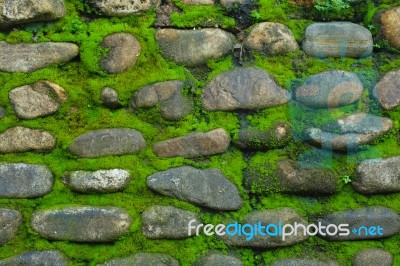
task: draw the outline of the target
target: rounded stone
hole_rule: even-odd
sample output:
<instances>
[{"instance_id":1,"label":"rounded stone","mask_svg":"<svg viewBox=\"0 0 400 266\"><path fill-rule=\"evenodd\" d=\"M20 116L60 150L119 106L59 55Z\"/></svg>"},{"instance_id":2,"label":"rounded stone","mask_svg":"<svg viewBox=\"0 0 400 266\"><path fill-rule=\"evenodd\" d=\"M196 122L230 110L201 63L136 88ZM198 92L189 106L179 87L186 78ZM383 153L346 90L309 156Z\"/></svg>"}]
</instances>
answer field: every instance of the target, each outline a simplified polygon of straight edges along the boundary
<instances>
[{"instance_id":1,"label":"rounded stone","mask_svg":"<svg viewBox=\"0 0 400 266\"><path fill-rule=\"evenodd\" d=\"M381 249L375 248L371 248L373 249L367 249L359 251L354 257L353 260L353 266L366 266L371 265L371 266L375 265L384 266L392 266L393 264L393 255L390 253Z\"/></svg>"},{"instance_id":2,"label":"rounded stone","mask_svg":"<svg viewBox=\"0 0 400 266\"><path fill-rule=\"evenodd\" d=\"M97 0L88 2L95 8L103 14L107 16L111 16L122 17L129 16L136 13L149 10L156 7L160 5L161 1L159 0Z\"/></svg>"},{"instance_id":3,"label":"rounded stone","mask_svg":"<svg viewBox=\"0 0 400 266\"><path fill-rule=\"evenodd\" d=\"M108 87L106 87L102 89L100 98L101 98L103 105L109 108L114 109L118 108L120 106L119 101L119 97L118 93L115 89Z\"/></svg>"},{"instance_id":4,"label":"rounded stone","mask_svg":"<svg viewBox=\"0 0 400 266\"><path fill-rule=\"evenodd\" d=\"M398 25L398 23L400 20L400 6L398 6L386 10L379 15L379 18L381 25L380 31L384 38L387 39L390 44L394 47L398 49L400 48L400 29Z\"/></svg>"},{"instance_id":5,"label":"rounded stone","mask_svg":"<svg viewBox=\"0 0 400 266\"><path fill-rule=\"evenodd\" d=\"M0 209L0 246L6 243L10 240L15 237L22 223L22 216L19 211L1 208ZM1 266L1 262L0 260L0 264ZM0 168L1 170L1 165Z\"/></svg>"},{"instance_id":6,"label":"rounded stone","mask_svg":"<svg viewBox=\"0 0 400 266\"><path fill-rule=\"evenodd\" d=\"M98 265L96 266L141 266L145 265L152 266L152 265L157 266L179 266L180 264L176 259L168 255L159 253L146 253L141 252L129 257L114 259Z\"/></svg>"},{"instance_id":7,"label":"rounded stone","mask_svg":"<svg viewBox=\"0 0 400 266\"><path fill-rule=\"evenodd\" d=\"M386 110L390 110L395 108L400 105L400 70L394 70L388 72L379 80L373 91L374 98L377 99L381 107Z\"/></svg>"},{"instance_id":8,"label":"rounded stone","mask_svg":"<svg viewBox=\"0 0 400 266\"><path fill-rule=\"evenodd\" d=\"M31 251L12 257L5 259L0 261L0 266L12 266L16 265L21 266L67 266L68 262L64 255L60 252L56 250L48 250L44 251Z\"/></svg>"}]
</instances>

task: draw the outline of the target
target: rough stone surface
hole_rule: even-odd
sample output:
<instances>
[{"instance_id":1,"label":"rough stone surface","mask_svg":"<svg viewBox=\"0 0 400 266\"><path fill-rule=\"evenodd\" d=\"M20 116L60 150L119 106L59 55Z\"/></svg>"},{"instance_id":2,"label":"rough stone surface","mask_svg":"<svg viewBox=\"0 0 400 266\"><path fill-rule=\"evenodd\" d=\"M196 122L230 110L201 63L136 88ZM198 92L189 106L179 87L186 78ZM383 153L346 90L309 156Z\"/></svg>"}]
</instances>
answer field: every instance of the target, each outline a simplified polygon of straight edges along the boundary
<instances>
[{"instance_id":1,"label":"rough stone surface","mask_svg":"<svg viewBox=\"0 0 400 266\"><path fill-rule=\"evenodd\" d=\"M318 220L324 226L331 224L339 225L340 224L349 224L350 235L330 235L326 234L325 236L319 234L320 237L331 241L363 240L372 239L378 239L388 237L396 234L400 232L400 216L388 208L379 206L375 206L354 210L340 211L329 214ZM360 229L361 225L368 228L372 226L379 226L383 229L380 236L377 228L375 231L375 235L371 234L366 235L365 229ZM358 229L355 233L351 230Z\"/></svg>"},{"instance_id":2,"label":"rough stone surface","mask_svg":"<svg viewBox=\"0 0 400 266\"><path fill-rule=\"evenodd\" d=\"M283 241L281 237L263 236L258 235L253 237L252 239L246 240L247 237L243 235L238 236L238 235L233 236L225 235L220 237L223 241L229 245L264 249L269 248L274 248L279 247L288 246L305 241L308 237L300 233L300 234L289 236ZM244 221L240 223L242 224L247 223L252 224L256 224L260 221L263 226L265 226L272 223L277 225L279 221L285 224L294 224L295 222L300 223L307 226L308 224L296 211L290 208L283 208L281 209L270 210L260 211L255 211L250 213L244 217ZM271 227L270 231L272 232L275 230Z\"/></svg>"},{"instance_id":3,"label":"rough stone surface","mask_svg":"<svg viewBox=\"0 0 400 266\"><path fill-rule=\"evenodd\" d=\"M158 205L148 208L142 215L142 229L143 233L147 238L154 239L180 239L187 238L194 235L195 231L191 232L191 235L189 235L188 225L191 220L196 220L191 224L195 226L201 223L197 217L195 213L176 208L172 206L163 206Z\"/></svg>"},{"instance_id":4,"label":"rough stone surface","mask_svg":"<svg viewBox=\"0 0 400 266\"><path fill-rule=\"evenodd\" d=\"M167 29L161 29L157 31L156 38L159 44L161 50L164 56L180 64L188 66L196 66L204 64L211 59L218 59L228 54L233 47L234 41L234 37L231 33L218 29L185 30Z\"/></svg>"},{"instance_id":5,"label":"rough stone surface","mask_svg":"<svg viewBox=\"0 0 400 266\"><path fill-rule=\"evenodd\" d=\"M187 5L194 6L211 5L211 6L214 5L214 1L212 0L183 0L182 2Z\"/></svg>"},{"instance_id":6,"label":"rough stone surface","mask_svg":"<svg viewBox=\"0 0 400 266\"><path fill-rule=\"evenodd\" d=\"M373 95L378 101L383 109L388 110L392 109L400 105L400 70L394 70L386 73L379 81L376 85L373 91Z\"/></svg>"},{"instance_id":7,"label":"rough stone surface","mask_svg":"<svg viewBox=\"0 0 400 266\"><path fill-rule=\"evenodd\" d=\"M29 151L42 152L46 152L50 151L54 148L56 144L56 140L53 135L48 132L40 130L32 129L18 126L16 127L10 128L0 134L0 153L6 153L25 152Z\"/></svg>"},{"instance_id":8,"label":"rough stone surface","mask_svg":"<svg viewBox=\"0 0 400 266\"><path fill-rule=\"evenodd\" d=\"M297 88L295 94L296 100L309 107L314 108L334 108L355 103L360 99L364 89L361 81L355 73L338 70L334 70L332 71L327 71L310 77L306 79L302 86Z\"/></svg>"},{"instance_id":9,"label":"rough stone surface","mask_svg":"<svg viewBox=\"0 0 400 266\"><path fill-rule=\"evenodd\" d=\"M100 98L104 106L109 107L107 108L115 109L119 107L120 106L119 101L119 96L117 91L112 88L108 87L106 87L102 89Z\"/></svg>"},{"instance_id":10,"label":"rough stone surface","mask_svg":"<svg viewBox=\"0 0 400 266\"><path fill-rule=\"evenodd\" d=\"M113 128L111 129L104 129L91 131L78 137L72 142L68 148L69 152L79 157L88 158L93 158L105 156L130 154L139 152L145 148L146 142L142 135L139 131L133 129L117 128Z\"/></svg>"},{"instance_id":11,"label":"rough stone surface","mask_svg":"<svg viewBox=\"0 0 400 266\"><path fill-rule=\"evenodd\" d=\"M66 101L68 97L64 89L58 85L52 82L48 81L39 81L31 85L27 85L20 87L14 89L10 91L9 96L10 101L13 107L16 114L19 118L26 119L33 119L39 117L50 115L56 112L64 101Z\"/></svg>"},{"instance_id":12,"label":"rough stone surface","mask_svg":"<svg viewBox=\"0 0 400 266\"><path fill-rule=\"evenodd\" d=\"M4 107L0 106L0 119L2 119L6 117L6 112Z\"/></svg>"},{"instance_id":13,"label":"rough stone surface","mask_svg":"<svg viewBox=\"0 0 400 266\"><path fill-rule=\"evenodd\" d=\"M328 124L321 129L317 128L311 128L306 131L310 142L312 144L325 149L330 149L338 151L342 151L351 150L357 148L358 146L367 144L388 132L393 126L393 122L388 118L375 116L370 114L362 113L357 113L346 117L338 119L334 122Z\"/></svg>"},{"instance_id":14,"label":"rough stone surface","mask_svg":"<svg viewBox=\"0 0 400 266\"><path fill-rule=\"evenodd\" d=\"M252 28L249 34L244 41L244 46L249 49L256 50L260 51L267 55L283 55L294 51L300 49L292 33L288 27L282 24L278 23L267 22L263 22L258 24Z\"/></svg>"},{"instance_id":15,"label":"rough stone surface","mask_svg":"<svg viewBox=\"0 0 400 266\"><path fill-rule=\"evenodd\" d=\"M77 242L89 242L93 243L110 242L114 241L129 230L132 220L128 213L122 209L114 207L75 206L72 206L61 209L43 210L33 213L31 221L31 227L38 232L41 237L52 240L63 240Z\"/></svg>"},{"instance_id":16,"label":"rough stone surface","mask_svg":"<svg viewBox=\"0 0 400 266\"><path fill-rule=\"evenodd\" d=\"M199 258L199 260L193 265L196 266L221 266L225 265L238 266L244 266L243 262L239 259L233 256L227 255L217 252L209 252L209 253Z\"/></svg>"},{"instance_id":17,"label":"rough stone surface","mask_svg":"<svg viewBox=\"0 0 400 266\"><path fill-rule=\"evenodd\" d=\"M307 55L321 58L330 57L351 57L355 58L366 57L372 54L373 46L372 34L369 30L357 24L346 22L327 22L325 23L314 23L307 27L305 34L305 39L303 43L303 50Z\"/></svg>"},{"instance_id":18,"label":"rough stone surface","mask_svg":"<svg viewBox=\"0 0 400 266\"><path fill-rule=\"evenodd\" d=\"M10 44L0 40L0 71L9 72L32 72L36 70L44 68L53 64L58 64L67 62L76 57L79 53L79 48L77 45L70 43L65 43L47 42L32 44L23 43L19 44Z\"/></svg>"},{"instance_id":19,"label":"rough stone surface","mask_svg":"<svg viewBox=\"0 0 400 266\"><path fill-rule=\"evenodd\" d=\"M296 162L290 159L278 161L277 166L277 175L280 182L279 187L285 191L296 194L315 195L327 195L336 193L338 190L338 180L334 173L330 169L318 168L300 168Z\"/></svg>"},{"instance_id":20,"label":"rough stone surface","mask_svg":"<svg viewBox=\"0 0 400 266\"><path fill-rule=\"evenodd\" d=\"M65 6L63 0L2 0L0 3L0 28L6 28L12 26L29 22L42 21L50 21L58 19L66 15L66 11Z\"/></svg>"},{"instance_id":21,"label":"rough stone surface","mask_svg":"<svg viewBox=\"0 0 400 266\"><path fill-rule=\"evenodd\" d=\"M125 170L119 169L112 169L110 170L99 170L94 172L88 171L75 171L69 174L63 181L71 190L82 193L102 193L115 192L120 191L127 187L131 178L129 172Z\"/></svg>"},{"instance_id":22,"label":"rough stone surface","mask_svg":"<svg viewBox=\"0 0 400 266\"><path fill-rule=\"evenodd\" d=\"M108 56L100 60L100 65L107 73L112 74L122 73L135 64L140 54L141 50L140 44L135 37L130 34L126 33L115 33L106 37L101 44L101 47L110 49Z\"/></svg>"},{"instance_id":23,"label":"rough stone surface","mask_svg":"<svg viewBox=\"0 0 400 266\"><path fill-rule=\"evenodd\" d=\"M281 105L287 103L290 99L290 94L284 89L278 86L270 75L263 70L251 67L246 68L237 68L233 70L225 72L217 76L203 89L202 104L205 109L211 111L231 111L239 109L251 110L260 109Z\"/></svg>"},{"instance_id":24,"label":"rough stone surface","mask_svg":"<svg viewBox=\"0 0 400 266\"><path fill-rule=\"evenodd\" d=\"M230 138L224 129L216 129L211 131L203 133L192 133L186 136L171 139L159 142L154 145L153 150L159 157L176 157L181 156L186 158L190 158L213 155L225 152L229 146L230 142Z\"/></svg>"},{"instance_id":25,"label":"rough stone surface","mask_svg":"<svg viewBox=\"0 0 400 266\"><path fill-rule=\"evenodd\" d=\"M161 0L102 0L97 0L95 1L91 1L92 6L94 7L102 13L107 16L113 16L120 17L129 16L136 13L149 10L156 7L160 4Z\"/></svg>"},{"instance_id":26,"label":"rough stone surface","mask_svg":"<svg viewBox=\"0 0 400 266\"><path fill-rule=\"evenodd\" d=\"M340 265L336 262L330 261L331 262L326 262L314 259L285 259L283 260L278 260L271 264L271 266L337 266Z\"/></svg>"},{"instance_id":27,"label":"rough stone surface","mask_svg":"<svg viewBox=\"0 0 400 266\"><path fill-rule=\"evenodd\" d=\"M140 266L147 265L152 266L150 265L161 266L179 266L180 264L177 260L170 256L165 254L155 253L143 253L141 252L129 257L123 258L115 259L108 261L103 264L99 264L98 266Z\"/></svg>"},{"instance_id":28,"label":"rough stone surface","mask_svg":"<svg viewBox=\"0 0 400 266\"><path fill-rule=\"evenodd\" d=\"M400 48L400 29L398 26L398 22L400 19L400 8L398 5L397 7L391 8L383 12L379 17L381 25L380 32L383 37L388 40L389 43L394 47L398 49Z\"/></svg>"},{"instance_id":29,"label":"rough stone surface","mask_svg":"<svg viewBox=\"0 0 400 266\"><path fill-rule=\"evenodd\" d=\"M147 86L134 93L131 103L133 108L147 108L155 106L158 104L160 105L161 115L165 120L178 120L191 112L193 107L193 103L188 97L183 94L183 89L185 84L182 81L175 80L169 81L155 83Z\"/></svg>"},{"instance_id":30,"label":"rough stone surface","mask_svg":"<svg viewBox=\"0 0 400 266\"><path fill-rule=\"evenodd\" d=\"M400 158L399 156L393 157L381 159L370 159L362 161L360 165L357 168L357 173L358 179L353 181L351 184L354 189L359 193L366 194L389 193L394 192L400 192Z\"/></svg>"},{"instance_id":31,"label":"rough stone surface","mask_svg":"<svg viewBox=\"0 0 400 266\"><path fill-rule=\"evenodd\" d=\"M241 149L246 150L265 150L283 147L290 141L291 137L291 132L289 124L285 122L280 122L275 124L270 128L266 130L261 130L254 128L248 128L240 130L238 140L234 144Z\"/></svg>"},{"instance_id":32,"label":"rough stone surface","mask_svg":"<svg viewBox=\"0 0 400 266\"><path fill-rule=\"evenodd\" d=\"M23 266L67 266L68 263L64 255L60 252L56 250L49 250L45 251L31 251L12 257L5 259L0 261L0 266L16 266L14 265Z\"/></svg>"},{"instance_id":33,"label":"rough stone surface","mask_svg":"<svg viewBox=\"0 0 400 266\"><path fill-rule=\"evenodd\" d=\"M182 167L174 168L164 171L155 173L147 178L147 186L152 189L166 196L175 197L192 203L197 205L219 210L236 210L240 208L242 204L242 200L235 185L231 182L217 169L212 169L200 170L190 166L184 166Z\"/></svg>"},{"instance_id":34,"label":"rough stone surface","mask_svg":"<svg viewBox=\"0 0 400 266\"><path fill-rule=\"evenodd\" d=\"M367 249L359 251L355 256L353 260L353 266L367 266L371 265L371 266L375 265L384 266L392 266L393 264L393 255L390 253L381 249L375 248L371 248L373 249Z\"/></svg>"},{"instance_id":35,"label":"rough stone surface","mask_svg":"<svg viewBox=\"0 0 400 266\"><path fill-rule=\"evenodd\" d=\"M8 209L0 208L0 246L6 243L10 240L15 237L22 223L22 217L19 211L13 210ZM1 170L1 166L0 164L0 168ZM0 179L1 181L1 177L0 175Z\"/></svg>"}]
</instances>

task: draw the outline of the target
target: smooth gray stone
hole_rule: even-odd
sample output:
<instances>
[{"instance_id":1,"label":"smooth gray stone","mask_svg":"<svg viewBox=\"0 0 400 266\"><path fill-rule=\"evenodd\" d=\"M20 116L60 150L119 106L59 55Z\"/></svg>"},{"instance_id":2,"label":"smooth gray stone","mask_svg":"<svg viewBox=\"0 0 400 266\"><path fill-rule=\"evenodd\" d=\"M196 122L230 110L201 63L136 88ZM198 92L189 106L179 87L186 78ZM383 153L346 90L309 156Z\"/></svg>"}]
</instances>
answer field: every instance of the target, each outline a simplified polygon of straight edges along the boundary
<instances>
[{"instance_id":1,"label":"smooth gray stone","mask_svg":"<svg viewBox=\"0 0 400 266\"><path fill-rule=\"evenodd\" d=\"M56 250L49 250L45 251L32 251L26 252L16 256L5 259L0 261L0 266L67 266L68 263L64 255L60 252Z\"/></svg>"},{"instance_id":2,"label":"smooth gray stone","mask_svg":"<svg viewBox=\"0 0 400 266\"><path fill-rule=\"evenodd\" d=\"M15 237L22 223L22 216L20 212L15 210L0 208L0 246L6 243L10 240Z\"/></svg>"}]
</instances>

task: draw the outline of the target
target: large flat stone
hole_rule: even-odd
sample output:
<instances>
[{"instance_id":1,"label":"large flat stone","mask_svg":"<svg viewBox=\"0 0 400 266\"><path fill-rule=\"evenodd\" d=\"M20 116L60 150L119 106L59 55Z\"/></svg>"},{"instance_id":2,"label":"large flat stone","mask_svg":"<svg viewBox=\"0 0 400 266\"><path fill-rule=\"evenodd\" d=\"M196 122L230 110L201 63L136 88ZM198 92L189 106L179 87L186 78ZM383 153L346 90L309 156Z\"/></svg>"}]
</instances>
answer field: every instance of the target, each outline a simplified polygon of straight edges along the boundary
<instances>
[{"instance_id":1,"label":"large flat stone","mask_svg":"<svg viewBox=\"0 0 400 266\"><path fill-rule=\"evenodd\" d=\"M212 251L201 257L196 262L193 266L221 266L225 265L236 266L244 266L243 262L239 259L233 256L227 255L225 255L219 252Z\"/></svg>"},{"instance_id":2,"label":"large flat stone","mask_svg":"<svg viewBox=\"0 0 400 266\"><path fill-rule=\"evenodd\" d=\"M48 250L44 251L31 251L12 257L5 259L0 261L0 266L58 266L67 266L68 262L64 255L60 252L56 250Z\"/></svg>"},{"instance_id":3,"label":"large flat stone","mask_svg":"<svg viewBox=\"0 0 400 266\"><path fill-rule=\"evenodd\" d=\"M25 72L29 73L34 71L40 69L50 66L50 65L64 63L69 61L76 57L79 53L79 47L73 43L49 42L30 44L25 43L17 44L10 44L0 40L0 71L9 72Z\"/></svg>"},{"instance_id":4,"label":"large flat stone","mask_svg":"<svg viewBox=\"0 0 400 266\"><path fill-rule=\"evenodd\" d=\"M93 158L105 156L119 155L123 155L137 153L144 149L146 146L146 142L142 135L139 131L133 129L119 128L113 128L109 129L104 129L91 131L75 138L68 148L68 151L74 155L85 158Z\"/></svg>"},{"instance_id":5,"label":"large flat stone","mask_svg":"<svg viewBox=\"0 0 400 266\"><path fill-rule=\"evenodd\" d=\"M115 259L108 261L103 264L99 264L96 266L142 266L146 265L151 266L153 265L158 266L179 266L180 264L176 259L168 255L159 253L146 253L141 252L129 257Z\"/></svg>"},{"instance_id":6,"label":"large flat stone","mask_svg":"<svg viewBox=\"0 0 400 266\"><path fill-rule=\"evenodd\" d=\"M392 266L393 264L393 255L390 253L381 249L377 248L371 248L369 249L365 249L358 252L356 254L353 259L353 266L367 266L371 265L371 266L375 265L384 266Z\"/></svg>"},{"instance_id":7,"label":"large flat stone","mask_svg":"<svg viewBox=\"0 0 400 266\"><path fill-rule=\"evenodd\" d=\"M22 223L22 216L19 211L1 208L0 209L0 246L6 243L10 240L15 237ZM1 266L1 261L0 264Z\"/></svg>"},{"instance_id":8,"label":"large flat stone","mask_svg":"<svg viewBox=\"0 0 400 266\"><path fill-rule=\"evenodd\" d=\"M0 153L13 153L33 151L36 152L48 152L54 149L56 143L56 139L51 133L36 129L32 129L18 126L16 127L10 128L0 134Z\"/></svg>"},{"instance_id":9,"label":"large flat stone","mask_svg":"<svg viewBox=\"0 0 400 266\"><path fill-rule=\"evenodd\" d=\"M126 211L120 208L112 207L78 206L72 206L59 209L45 210L37 211L32 215L31 222L31 227L42 237L51 240L60 240L78 242L88 242L93 243L112 242L124 234L127 233L131 225L132 219Z\"/></svg>"},{"instance_id":10,"label":"large flat stone","mask_svg":"<svg viewBox=\"0 0 400 266\"><path fill-rule=\"evenodd\" d=\"M95 1L91 1L90 4L104 15L109 16L123 17L132 15L139 12L146 11L158 6L161 1L159 0L97 0Z\"/></svg>"},{"instance_id":11,"label":"large flat stone","mask_svg":"<svg viewBox=\"0 0 400 266\"><path fill-rule=\"evenodd\" d=\"M34 198L43 196L51 192L54 182L54 178L52 173L47 166L19 163L0 163L0 198Z\"/></svg>"}]
</instances>

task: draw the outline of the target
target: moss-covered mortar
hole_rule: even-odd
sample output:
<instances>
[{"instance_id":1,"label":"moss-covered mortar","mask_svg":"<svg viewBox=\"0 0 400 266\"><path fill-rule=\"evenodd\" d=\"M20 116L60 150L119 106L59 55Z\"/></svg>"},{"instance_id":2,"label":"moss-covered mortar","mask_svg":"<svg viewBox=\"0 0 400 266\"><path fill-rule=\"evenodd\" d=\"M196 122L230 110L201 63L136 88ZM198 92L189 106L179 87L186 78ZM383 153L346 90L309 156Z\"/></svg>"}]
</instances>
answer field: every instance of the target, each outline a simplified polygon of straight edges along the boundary
<instances>
[{"instance_id":1,"label":"moss-covered mortar","mask_svg":"<svg viewBox=\"0 0 400 266\"><path fill-rule=\"evenodd\" d=\"M17 125L47 130L57 136L57 147L49 154L28 153L0 155L0 162L22 162L48 165L57 178L52 193L37 199L0 199L0 207L19 210L23 214L24 223L16 237L0 248L0 260L30 250L57 249L66 255L72 265L95 265L110 259L127 256L140 251L166 253L179 260L182 265L190 265L210 249L233 252L247 265L266 265L278 259L308 256L324 259L329 258L337 260L342 265L349 265L356 252L365 248L382 248L394 254L394 265L400 265L399 235L376 241L328 242L317 237L311 237L304 243L288 247L264 251L230 247L215 237L200 236L183 240L149 240L142 234L140 215L146 208L155 204L170 205L198 213L205 223L217 224L228 219L240 219L250 211L286 207L291 207L311 222L321 215L335 211L375 205L385 206L400 213L400 194L365 196L358 194L342 182L344 175L355 179L355 168L362 159L400 155L400 149L397 136L399 130L400 109L383 112L371 102L370 90L376 80L389 70L400 67L400 60L393 49L386 51L384 43L378 47L373 56L361 60L347 58L321 60L309 57L300 51L284 56L266 57L258 53L253 52L253 60L245 63L264 69L273 76L280 85L291 90L293 85L309 76L326 70L337 69L352 71L358 74L367 89L361 101L353 105L329 111L305 112L292 104L246 113L208 112L202 109L200 101L201 88L216 75L234 67L232 55L209 61L206 68L187 69L163 58L154 39L156 29L152 27L156 14L154 10L124 18L103 18L81 0L66 0L67 15L58 21L50 23L31 23L13 30L0 32L0 39L11 43L55 41L73 42L81 46L80 58L70 63L48 67L29 74L0 72L0 105L6 108L7 117L0 120L0 132ZM297 159L310 149L302 140L301 136L296 137L283 149L253 153L243 152L231 145L227 152L206 158L192 160L183 158L161 159L152 152L151 147L157 141L185 135L194 131L205 131L222 127L230 134L233 139L237 138L241 119L253 127L265 130L278 121L292 121L294 132L302 132L300 125L321 125L330 118L334 118L366 109L394 120L394 127L390 132L359 152L346 155L334 154L319 163L329 165L337 175L341 186L339 193L329 197L302 197L279 193L255 194L245 189L243 171L247 167L259 167L268 175L274 172L276 160L286 158ZM133 219L130 231L113 244L80 244L63 241L51 241L41 238L30 228L29 221L34 210L54 208L69 205L89 205L121 207L129 212ZM234 212L214 212L196 207L190 203L162 196L149 190L146 186L146 177L156 172L183 165L190 165L200 168L219 168L238 188L244 200L243 208ZM379 11L399 4L397 0L374 1L368 0L366 5L358 1L346 11L324 17L309 6L296 5L291 1L260 0L252 12L253 23L264 21L279 22L286 25L292 30L297 41L302 42L305 28L315 20L351 20L363 24L373 30L377 27L372 18ZM147 148L139 154L91 159L79 159L65 151L74 138L90 130L113 127L133 128L141 131L148 143ZM195 111L176 122L167 122L161 118L158 108L134 111L128 108L132 94L144 85L174 79L187 82L187 93L195 99ZM19 86L30 84L42 79L53 81L66 89L69 99L54 116L29 120L19 120L15 115L8 99L9 91ZM133 180L123 192L97 195L73 193L61 183L64 173L69 171L106 169L119 168L129 170ZM141 44L142 52L135 66L120 75L108 75L99 68L99 59L108 52L99 48L103 38L114 32L127 32L133 34ZM218 5L209 7L189 7L176 0L175 4L183 10L181 14L172 14L171 19L172 26L179 28L207 27L216 25L234 33L238 32L234 18L230 17L228 11ZM100 91L106 85L118 91L122 105L127 108L111 110L101 106Z\"/></svg>"}]
</instances>

